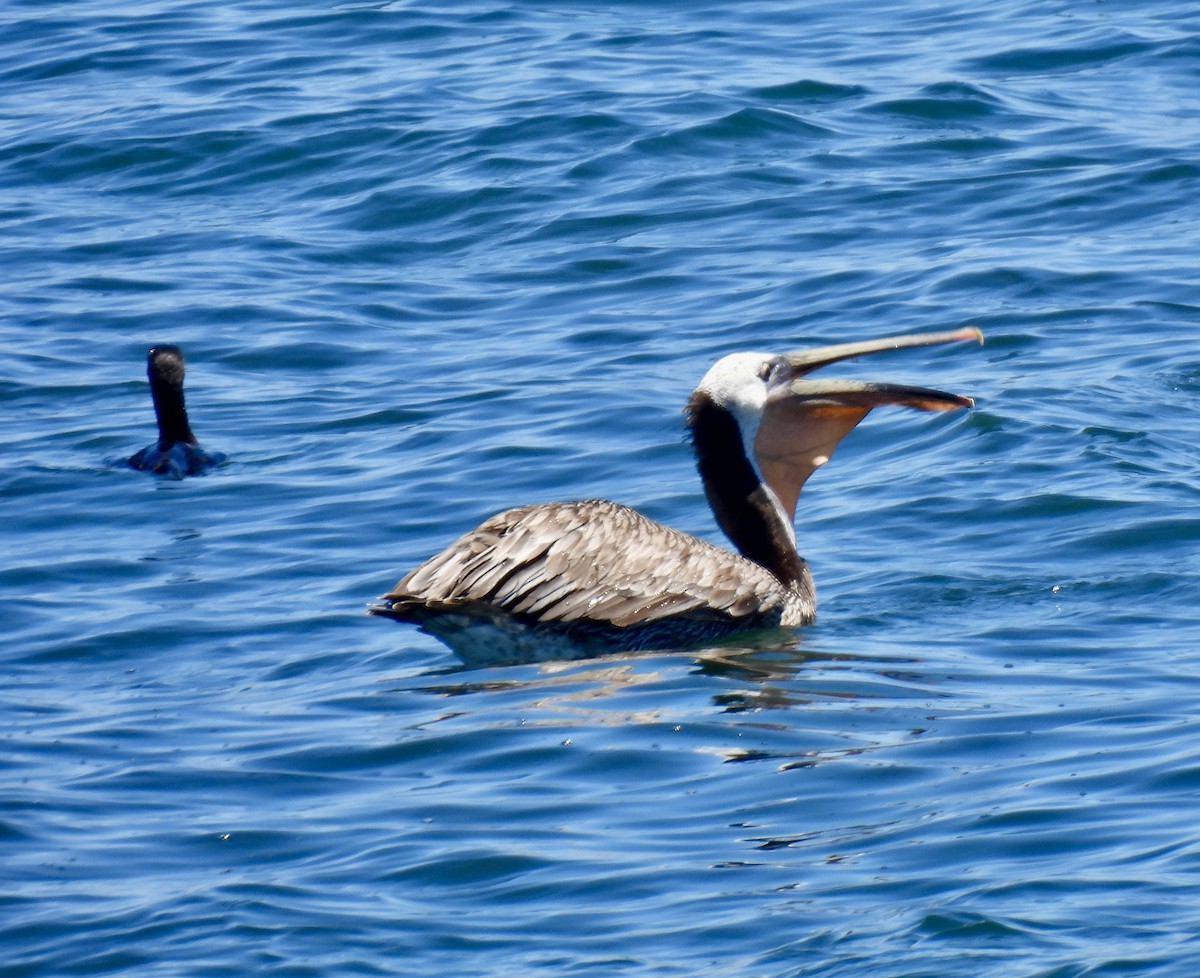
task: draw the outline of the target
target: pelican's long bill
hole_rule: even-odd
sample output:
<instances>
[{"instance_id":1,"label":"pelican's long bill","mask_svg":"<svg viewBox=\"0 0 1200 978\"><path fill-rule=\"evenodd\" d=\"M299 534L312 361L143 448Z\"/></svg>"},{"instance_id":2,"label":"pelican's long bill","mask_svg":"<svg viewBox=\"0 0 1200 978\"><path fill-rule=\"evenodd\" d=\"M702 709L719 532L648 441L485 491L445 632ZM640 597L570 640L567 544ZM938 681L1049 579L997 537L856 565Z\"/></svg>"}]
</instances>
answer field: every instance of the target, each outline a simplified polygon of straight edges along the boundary
<instances>
[{"instance_id":1,"label":"pelican's long bill","mask_svg":"<svg viewBox=\"0 0 1200 978\"><path fill-rule=\"evenodd\" d=\"M876 406L895 405L930 411L944 411L975 406L972 398L929 388L886 383L837 380L809 380L805 375L823 366L872 353L970 340L983 344L984 338L981 330L971 327L958 330L931 332L828 346L783 354L791 374L786 383L777 385L769 393L753 443L753 452L764 482L776 493L790 520L794 518L798 496L811 473L829 460L840 441Z\"/></svg>"},{"instance_id":2,"label":"pelican's long bill","mask_svg":"<svg viewBox=\"0 0 1200 978\"><path fill-rule=\"evenodd\" d=\"M796 376L802 376L822 366L872 353L971 340L983 345L984 339L983 332L974 326L954 330L929 332L825 346L808 350L789 352L784 355Z\"/></svg>"}]
</instances>

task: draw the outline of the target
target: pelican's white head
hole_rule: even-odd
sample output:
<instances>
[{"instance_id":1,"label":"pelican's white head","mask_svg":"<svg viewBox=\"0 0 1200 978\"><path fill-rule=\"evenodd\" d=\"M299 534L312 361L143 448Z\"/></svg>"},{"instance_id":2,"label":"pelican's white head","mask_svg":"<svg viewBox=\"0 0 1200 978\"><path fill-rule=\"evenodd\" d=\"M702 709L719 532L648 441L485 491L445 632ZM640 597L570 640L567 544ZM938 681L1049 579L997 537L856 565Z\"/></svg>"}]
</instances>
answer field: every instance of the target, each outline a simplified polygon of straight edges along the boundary
<instances>
[{"instance_id":1,"label":"pelican's white head","mask_svg":"<svg viewBox=\"0 0 1200 978\"><path fill-rule=\"evenodd\" d=\"M755 464L754 442L772 391L786 385L791 379L792 375L785 357L768 353L745 352L727 355L715 363L703 377L693 396L703 396L733 416L741 434L745 453L750 463Z\"/></svg>"}]
</instances>

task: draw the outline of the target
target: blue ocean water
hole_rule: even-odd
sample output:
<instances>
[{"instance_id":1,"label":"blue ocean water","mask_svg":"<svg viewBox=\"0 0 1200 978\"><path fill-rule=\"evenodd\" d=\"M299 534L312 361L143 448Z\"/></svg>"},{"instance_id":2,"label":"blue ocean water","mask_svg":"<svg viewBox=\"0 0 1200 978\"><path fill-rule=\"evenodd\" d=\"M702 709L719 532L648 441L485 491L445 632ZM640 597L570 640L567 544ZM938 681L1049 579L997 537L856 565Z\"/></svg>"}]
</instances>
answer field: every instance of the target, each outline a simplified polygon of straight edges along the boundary
<instances>
[{"instance_id":1,"label":"blue ocean water","mask_svg":"<svg viewBox=\"0 0 1200 978\"><path fill-rule=\"evenodd\" d=\"M1200 254L1200 12L1180 0L962 3L528 3L10 2L0 9L0 497L3 507L0 663L0 975L365 975L910 978L1193 978L1200 966L1196 636ZM681 430L682 401L715 358L738 349L776 350L964 324L983 327L988 345L911 351L839 367L838 374L943 387L978 398L976 410L942 416L876 411L805 488L796 533L819 583L820 617L790 648L683 651L498 667L463 664L432 638L363 613L402 573L489 514L517 503L604 495L716 541ZM185 348L195 432L233 461L209 475L172 482L122 468L121 460L154 439L144 353L160 341Z\"/></svg>"}]
</instances>

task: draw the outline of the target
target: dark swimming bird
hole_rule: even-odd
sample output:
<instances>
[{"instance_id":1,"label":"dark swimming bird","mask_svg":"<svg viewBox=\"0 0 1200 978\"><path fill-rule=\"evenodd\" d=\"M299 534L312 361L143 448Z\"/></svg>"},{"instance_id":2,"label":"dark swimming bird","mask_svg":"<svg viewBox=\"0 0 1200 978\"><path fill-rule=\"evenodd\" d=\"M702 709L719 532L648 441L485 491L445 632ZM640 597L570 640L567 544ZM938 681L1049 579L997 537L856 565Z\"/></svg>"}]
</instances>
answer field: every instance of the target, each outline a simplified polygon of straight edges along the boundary
<instances>
[{"instance_id":1,"label":"dark swimming bird","mask_svg":"<svg viewBox=\"0 0 1200 978\"><path fill-rule=\"evenodd\" d=\"M725 356L709 370L689 399L685 412L701 479L716 520L736 547L737 554L651 520L623 504L602 500L527 505L495 515L405 576L369 613L419 625L467 658L492 654L524 658L558 657L609 651L677 647L719 639L745 629L802 625L813 621L816 603L813 581L806 561L797 553L793 522L799 492L812 472L827 461L842 438L875 407L892 404L937 411L974 406L970 398L931 389L884 383L806 379L809 373L828 364L869 353L965 340L984 341L980 330L971 328L836 345L784 354L742 353Z\"/></svg>"},{"instance_id":2,"label":"dark swimming bird","mask_svg":"<svg viewBox=\"0 0 1200 978\"><path fill-rule=\"evenodd\" d=\"M190 427L185 405L183 387L185 368L184 357L180 348L172 344L152 347L148 353L147 371L159 430L158 441L133 455L127 462L130 467L176 478L198 474L227 460L225 453L205 451L201 448Z\"/></svg>"}]
</instances>

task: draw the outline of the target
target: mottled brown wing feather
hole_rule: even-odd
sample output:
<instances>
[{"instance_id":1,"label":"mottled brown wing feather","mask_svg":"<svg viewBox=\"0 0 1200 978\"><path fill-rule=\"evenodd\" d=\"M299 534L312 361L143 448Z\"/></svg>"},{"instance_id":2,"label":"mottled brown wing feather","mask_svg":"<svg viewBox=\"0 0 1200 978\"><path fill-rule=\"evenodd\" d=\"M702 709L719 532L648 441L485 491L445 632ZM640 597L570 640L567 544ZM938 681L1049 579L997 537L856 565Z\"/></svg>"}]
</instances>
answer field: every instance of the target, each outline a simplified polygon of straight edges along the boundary
<instances>
[{"instance_id":1,"label":"mottled brown wing feather","mask_svg":"<svg viewBox=\"0 0 1200 978\"><path fill-rule=\"evenodd\" d=\"M784 601L780 583L762 567L733 553L649 519L630 508L603 499L578 502L542 504L509 510L494 516L404 577L386 597L396 612L437 611L480 604L543 622L599 622L621 627L673 619L751 624L779 617Z\"/></svg>"}]
</instances>

